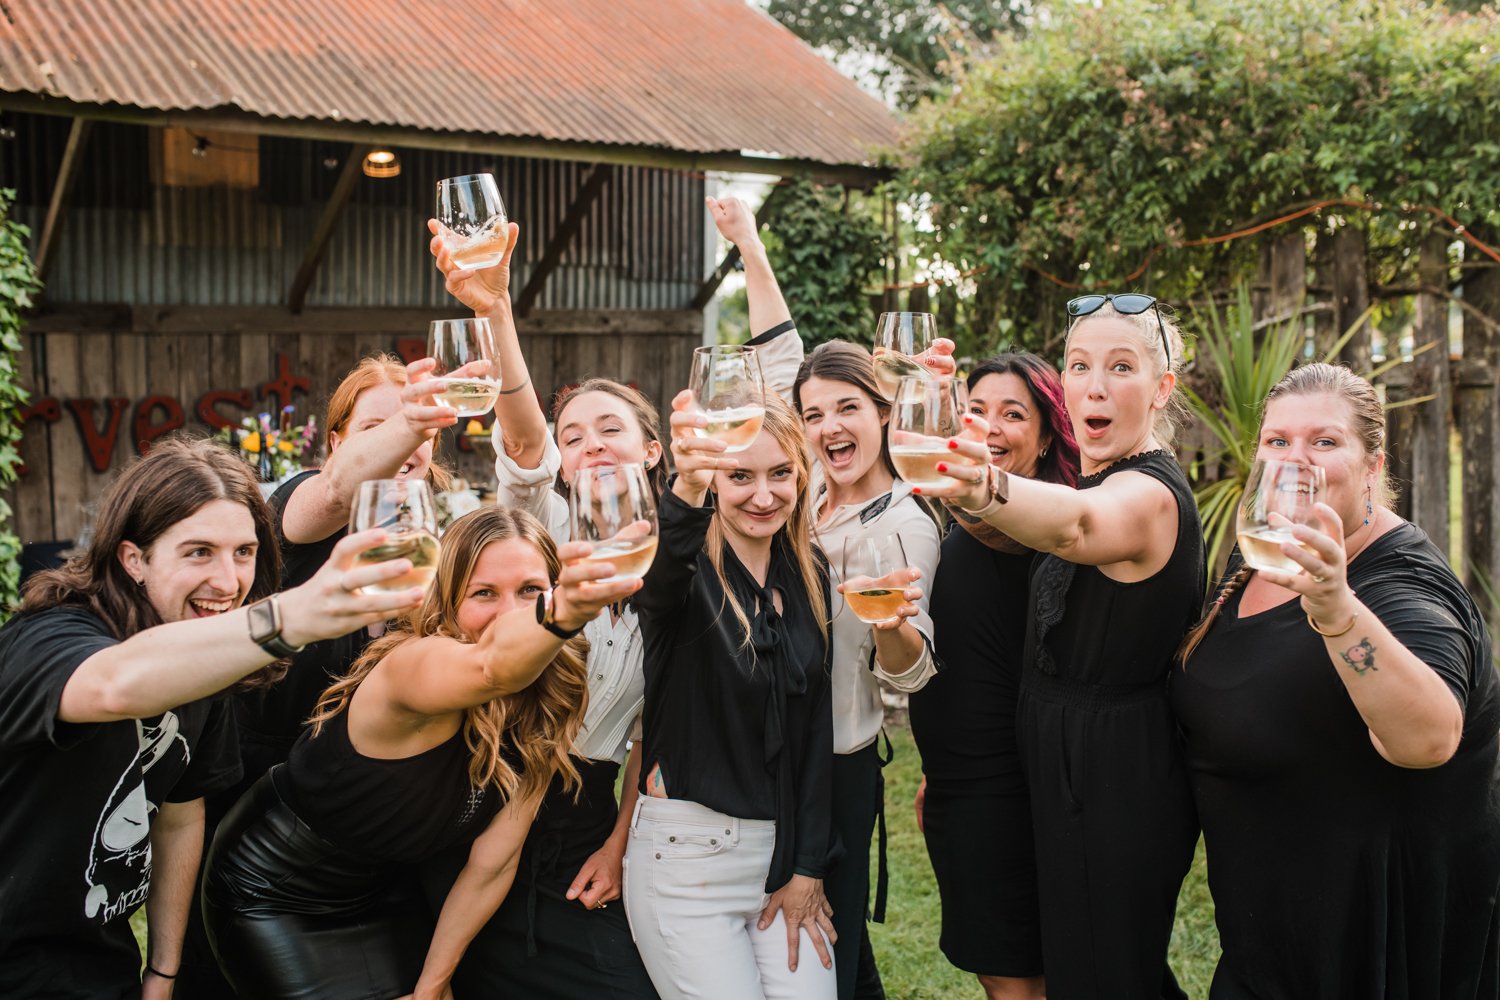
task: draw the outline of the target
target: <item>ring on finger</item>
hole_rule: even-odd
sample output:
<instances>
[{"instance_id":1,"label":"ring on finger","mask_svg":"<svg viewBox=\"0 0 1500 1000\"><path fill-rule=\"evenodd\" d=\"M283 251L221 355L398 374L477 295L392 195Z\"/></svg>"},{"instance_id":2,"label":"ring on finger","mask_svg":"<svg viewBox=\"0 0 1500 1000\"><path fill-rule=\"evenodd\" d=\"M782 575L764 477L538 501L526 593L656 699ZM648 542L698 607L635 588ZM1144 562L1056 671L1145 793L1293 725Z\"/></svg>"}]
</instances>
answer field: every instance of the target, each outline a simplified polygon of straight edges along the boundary
<instances>
[{"instance_id":1,"label":"ring on finger","mask_svg":"<svg viewBox=\"0 0 1500 1000\"><path fill-rule=\"evenodd\" d=\"M1327 577L1321 574L1317 574L1313 576L1314 582L1318 584L1322 584L1326 582Z\"/></svg>"}]
</instances>

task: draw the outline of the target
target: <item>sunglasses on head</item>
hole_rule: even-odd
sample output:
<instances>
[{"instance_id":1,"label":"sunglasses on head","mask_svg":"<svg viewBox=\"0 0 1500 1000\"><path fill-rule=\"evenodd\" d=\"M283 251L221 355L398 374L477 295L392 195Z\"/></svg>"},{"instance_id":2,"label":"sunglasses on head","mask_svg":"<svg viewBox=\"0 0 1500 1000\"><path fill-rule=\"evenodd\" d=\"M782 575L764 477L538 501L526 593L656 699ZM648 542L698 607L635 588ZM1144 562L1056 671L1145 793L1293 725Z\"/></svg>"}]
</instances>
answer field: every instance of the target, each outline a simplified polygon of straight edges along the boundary
<instances>
[{"instance_id":1,"label":"sunglasses on head","mask_svg":"<svg viewBox=\"0 0 1500 1000\"><path fill-rule=\"evenodd\" d=\"M1170 348L1156 297L1139 293L1123 293L1119 294L1092 294L1076 297L1066 304L1067 313L1071 319L1076 320L1094 313L1107 303L1111 304L1117 313L1124 315L1138 315L1154 307L1167 363L1167 370L1171 371L1171 357Z\"/></svg>"}]
</instances>

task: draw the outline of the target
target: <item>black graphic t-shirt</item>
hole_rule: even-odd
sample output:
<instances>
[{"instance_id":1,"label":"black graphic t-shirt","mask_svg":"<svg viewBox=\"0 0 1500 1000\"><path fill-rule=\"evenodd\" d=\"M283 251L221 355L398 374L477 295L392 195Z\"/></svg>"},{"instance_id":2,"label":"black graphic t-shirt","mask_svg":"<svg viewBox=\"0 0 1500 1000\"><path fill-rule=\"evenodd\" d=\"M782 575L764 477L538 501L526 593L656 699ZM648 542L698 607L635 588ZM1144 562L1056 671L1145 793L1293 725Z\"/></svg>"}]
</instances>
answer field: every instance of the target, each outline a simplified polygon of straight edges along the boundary
<instances>
[{"instance_id":1,"label":"black graphic t-shirt","mask_svg":"<svg viewBox=\"0 0 1500 1000\"><path fill-rule=\"evenodd\" d=\"M117 998L138 996L141 957L127 918L147 899L152 867L149 827L162 802L189 802L238 781L240 768L232 719L222 696L193 702L148 719L74 725L57 719L63 688L76 669L92 655L116 643L104 623L83 609L58 608L14 617L0 632L0 817L0 998Z\"/></svg>"}]
</instances>

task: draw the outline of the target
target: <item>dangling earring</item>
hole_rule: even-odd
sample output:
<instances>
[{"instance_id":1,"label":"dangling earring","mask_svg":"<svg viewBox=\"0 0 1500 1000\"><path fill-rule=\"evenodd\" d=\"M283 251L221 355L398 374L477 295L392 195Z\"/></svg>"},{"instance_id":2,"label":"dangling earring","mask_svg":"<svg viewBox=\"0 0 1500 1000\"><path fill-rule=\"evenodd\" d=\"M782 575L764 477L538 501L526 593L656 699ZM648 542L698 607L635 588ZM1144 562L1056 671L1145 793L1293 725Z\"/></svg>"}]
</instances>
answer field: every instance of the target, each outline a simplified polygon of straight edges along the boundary
<instances>
[{"instance_id":1,"label":"dangling earring","mask_svg":"<svg viewBox=\"0 0 1500 1000\"><path fill-rule=\"evenodd\" d=\"M1367 491L1366 517L1364 520L1364 525L1370 525L1373 514L1373 505L1371 496L1369 491Z\"/></svg>"},{"instance_id":2,"label":"dangling earring","mask_svg":"<svg viewBox=\"0 0 1500 1000\"><path fill-rule=\"evenodd\" d=\"M1039 458L1046 458L1049 451L1050 446L1043 446L1039 454Z\"/></svg>"}]
</instances>

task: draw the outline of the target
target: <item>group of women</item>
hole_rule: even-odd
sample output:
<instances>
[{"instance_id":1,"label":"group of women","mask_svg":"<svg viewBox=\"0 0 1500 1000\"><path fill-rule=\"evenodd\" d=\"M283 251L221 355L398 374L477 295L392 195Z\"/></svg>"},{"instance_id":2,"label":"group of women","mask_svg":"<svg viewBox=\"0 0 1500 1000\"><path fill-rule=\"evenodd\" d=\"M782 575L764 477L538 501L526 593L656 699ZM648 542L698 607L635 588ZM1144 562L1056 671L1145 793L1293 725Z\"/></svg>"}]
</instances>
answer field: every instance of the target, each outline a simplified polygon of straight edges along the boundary
<instances>
[{"instance_id":1,"label":"group of women","mask_svg":"<svg viewBox=\"0 0 1500 1000\"><path fill-rule=\"evenodd\" d=\"M291 660L286 680L233 693L244 773L193 786L209 798L205 859L184 947L153 910L148 996L268 998L585 997L847 998L883 996L865 920L885 907L884 858L871 885L871 839L884 814L881 685L906 693L925 776L917 807L942 899L942 952L993 997L1168 998L1183 996L1166 961L1178 891L1202 827L1223 947L1213 997L1500 997L1500 695L1483 618L1429 540L1388 508L1381 408L1368 382L1326 364L1296 368L1267 399L1259 452L1324 467L1328 501L1284 549L1303 573L1249 572L1234 559L1205 617L1204 541L1191 489L1170 448L1183 341L1148 297L1087 296L1073 302L1061 373L1032 354L1000 354L967 374L969 408L938 487L903 484L884 445L890 412L865 348L835 340L805 355L750 215L737 201L709 201L710 214L744 259L751 323L768 390L762 433L737 454L706 436L689 391L671 400L666 435L654 404L628 385L592 377L557 398L548 431L510 313L509 266L458 271L435 235L432 250L450 292L493 325L503 379L494 428L500 503L461 517L445 532L437 575L429 590L380 598L359 589L410 567L355 568L380 532L345 537L356 485L370 478L441 478L432 442L455 418L424 390L430 362L363 361L332 394L326 465L283 484L266 508L204 444L163 450L210 469L203 489L178 504L188 522L216 510L247 538L236 552L242 585L193 590L191 615L158 610L114 631L137 674L178 637L148 703L62 699L59 721L136 718L211 695L278 656ZM567 490L582 468L642 465L657 496L660 548L643 581L614 582L568 535ZM868 626L849 612L832 569L846 541L899 535L908 562L897 620ZM151 600L170 590L155 539L125 523L96 540L93 573L138 570ZM33 583L11 637L54 604L112 614L68 590L75 568ZM276 625L229 640L239 603L268 592L280 551ZM921 358L937 378L954 373L949 343ZM188 652L219 665L191 676Z\"/></svg>"}]
</instances>

